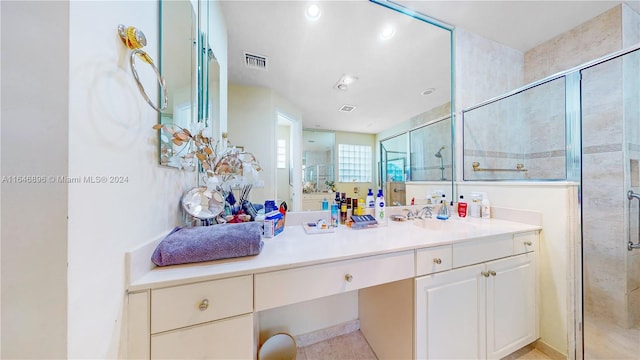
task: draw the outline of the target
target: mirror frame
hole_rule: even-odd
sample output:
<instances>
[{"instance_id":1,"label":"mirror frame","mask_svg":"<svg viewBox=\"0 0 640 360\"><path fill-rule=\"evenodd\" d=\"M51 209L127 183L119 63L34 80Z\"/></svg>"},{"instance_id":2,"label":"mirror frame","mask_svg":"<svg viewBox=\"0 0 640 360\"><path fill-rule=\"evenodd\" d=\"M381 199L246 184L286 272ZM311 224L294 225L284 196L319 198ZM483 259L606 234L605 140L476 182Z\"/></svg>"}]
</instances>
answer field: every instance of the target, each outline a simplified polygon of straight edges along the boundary
<instances>
[{"instance_id":1,"label":"mirror frame","mask_svg":"<svg viewBox=\"0 0 640 360\"><path fill-rule=\"evenodd\" d=\"M158 65L161 73L166 80L167 74L176 73L168 70L167 58L166 54L175 52L174 44L169 42L170 36L166 33L173 30L166 28L167 15L172 13L165 8L167 4L183 4L191 9L190 30L190 36L191 50L190 54L191 62L189 89L189 113L187 121L189 125L195 123L197 114L195 110L198 105L196 95L198 91L196 75L194 71L197 67L197 61L196 50L198 46L198 41L197 37L198 29L198 9L194 8L194 4L190 0L177 2L169 0L160 0L158 3L158 18L159 48ZM170 140L164 142L162 138L165 136L163 128L158 131L158 160L160 165L181 170L185 164L181 161L176 165L176 158L183 152L186 147L185 145L176 153L164 158L163 155L168 149L163 149L163 145L167 143L174 147ZM158 124L166 124L164 120L169 114L171 117L170 124L174 124L174 111L175 107L174 98L170 97L172 100L166 110L158 113ZM170 76L167 85L169 94L171 94L171 90L175 91L176 83L172 83ZM191 166L185 166L192 170L195 169L192 163Z\"/></svg>"}]
</instances>

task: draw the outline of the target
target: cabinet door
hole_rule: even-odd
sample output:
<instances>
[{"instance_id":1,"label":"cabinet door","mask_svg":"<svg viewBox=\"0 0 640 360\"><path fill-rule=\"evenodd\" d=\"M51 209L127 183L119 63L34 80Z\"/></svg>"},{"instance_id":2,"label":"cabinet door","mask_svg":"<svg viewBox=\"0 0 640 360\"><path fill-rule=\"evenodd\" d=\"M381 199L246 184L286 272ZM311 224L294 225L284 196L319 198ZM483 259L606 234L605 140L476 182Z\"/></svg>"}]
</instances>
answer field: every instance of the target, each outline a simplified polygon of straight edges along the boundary
<instances>
[{"instance_id":1,"label":"cabinet door","mask_svg":"<svg viewBox=\"0 0 640 360\"><path fill-rule=\"evenodd\" d=\"M250 314L181 329L152 335L151 340L151 359L254 359L255 350L253 332L253 315Z\"/></svg>"},{"instance_id":2,"label":"cabinet door","mask_svg":"<svg viewBox=\"0 0 640 360\"><path fill-rule=\"evenodd\" d=\"M481 264L426 276L416 279L416 312L415 353L417 359L480 359L485 357L484 317L485 279L481 274L484 269L484 265Z\"/></svg>"},{"instance_id":3,"label":"cabinet door","mask_svg":"<svg viewBox=\"0 0 640 360\"><path fill-rule=\"evenodd\" d=\"M487 270L491 275L487 279L487 357L495 359L501 358L522 347L536 340L537 336L537 316L535 296L536 291L535 270L535 257L533 252L487 263Z\"/></svg>"}]
</instances>

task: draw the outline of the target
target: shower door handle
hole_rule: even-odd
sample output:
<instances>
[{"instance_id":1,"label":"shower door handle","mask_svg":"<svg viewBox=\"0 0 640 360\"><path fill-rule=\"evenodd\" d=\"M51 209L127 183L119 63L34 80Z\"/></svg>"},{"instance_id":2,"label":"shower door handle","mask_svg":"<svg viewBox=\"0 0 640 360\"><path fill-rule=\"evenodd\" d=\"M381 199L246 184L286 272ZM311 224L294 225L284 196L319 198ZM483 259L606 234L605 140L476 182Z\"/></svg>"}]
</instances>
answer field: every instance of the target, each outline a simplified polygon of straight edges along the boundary
<instances>
[{"instance_id":1,"label":"shower door handle","mask_svg":"<svg viewBox=\"0 0 640 360\"><path fill-rule=\"evenodd\" d=\"M634 199L634 198L638 200L639 200L639 208L638 235L638 243L633 243L630 238L627 246L628 250L628 251L632 251L634 249L640 249L640 194L636 193L635 193L631 190L630 189L627 193L627 197L630 201Z\"/></svg>"}]
</instances>

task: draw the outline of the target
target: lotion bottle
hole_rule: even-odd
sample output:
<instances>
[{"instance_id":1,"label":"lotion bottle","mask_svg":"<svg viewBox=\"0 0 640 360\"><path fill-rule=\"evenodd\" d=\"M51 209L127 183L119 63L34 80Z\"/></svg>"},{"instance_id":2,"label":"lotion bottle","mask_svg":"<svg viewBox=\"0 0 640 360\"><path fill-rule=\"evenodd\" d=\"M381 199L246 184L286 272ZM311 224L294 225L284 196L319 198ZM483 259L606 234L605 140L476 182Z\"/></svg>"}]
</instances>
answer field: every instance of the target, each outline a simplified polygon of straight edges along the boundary
<instances>
[{"instance_id":1,"label":"lotion bottle","mask_svg":"<svg viewBox=\"0 0 640 360\"><path fill-rule=\"evenodd\" d=\"M480 218L481 216L481 203L480 205L481 199L480 194L476 193L472 193L471 196L471 201L468 205L469 216L475 218Z\"/></svg>"},{"instance_id":2,"label":"lotion bottle","mask_svg":"<svg viewBox=\"0 0 640 360\"><path fill-rule=\"evenodd\" d=\"M368 193L366 197L366 207L370 208L374 208L375 206L375 200L373 194L372 189L368 189Z\"/></svg>"},{"instance_id":3,"label":"lotion bottle","mask_svg":"<svg viewBox=\"0 0 640 360\"><path fill-rule=\"evenodd\" d=\"M482 218L487 219L491 218L491 207L490 202L487 195L483 193L483 198L481 204L481 210Z\"/></svg>"},{"instance_id":4,"label":"lotion bottle","mask_svg":"<svg viewBox=\"0 0 640 360\"><path fill-rule=\"evenodd\" d=\"M375 219L379 222L377 223L382 224L387 221L386 220L385 206L383 194L381 188L380 190L379 188L377 197L375 203Z\"/></svg>"}]
</instances>

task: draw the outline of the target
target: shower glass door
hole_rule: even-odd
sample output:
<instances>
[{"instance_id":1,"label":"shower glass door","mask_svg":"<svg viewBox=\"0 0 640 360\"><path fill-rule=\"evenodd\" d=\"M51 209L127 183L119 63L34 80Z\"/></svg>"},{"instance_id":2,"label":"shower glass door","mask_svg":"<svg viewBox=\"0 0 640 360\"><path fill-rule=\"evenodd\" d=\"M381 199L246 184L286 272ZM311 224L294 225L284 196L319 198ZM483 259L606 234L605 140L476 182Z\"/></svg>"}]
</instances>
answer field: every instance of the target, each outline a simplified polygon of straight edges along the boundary
<instances>
[{"instance_id":1,"label":"shower glass door","mask_svg":"<svg viewBox=\"0 0 640 360\"><path fill-rule=\"evenodd\" d=\"M633 52L581 70L582 156L581 182L582 188L582 248L583 336L583 354L585 359L638 359L640 352L640 249L631 251L626 248L629 240L638 242L638 200L629 200L626 195L628 190L640 192L640 51Z\"/></svg>"}]
</instances>

